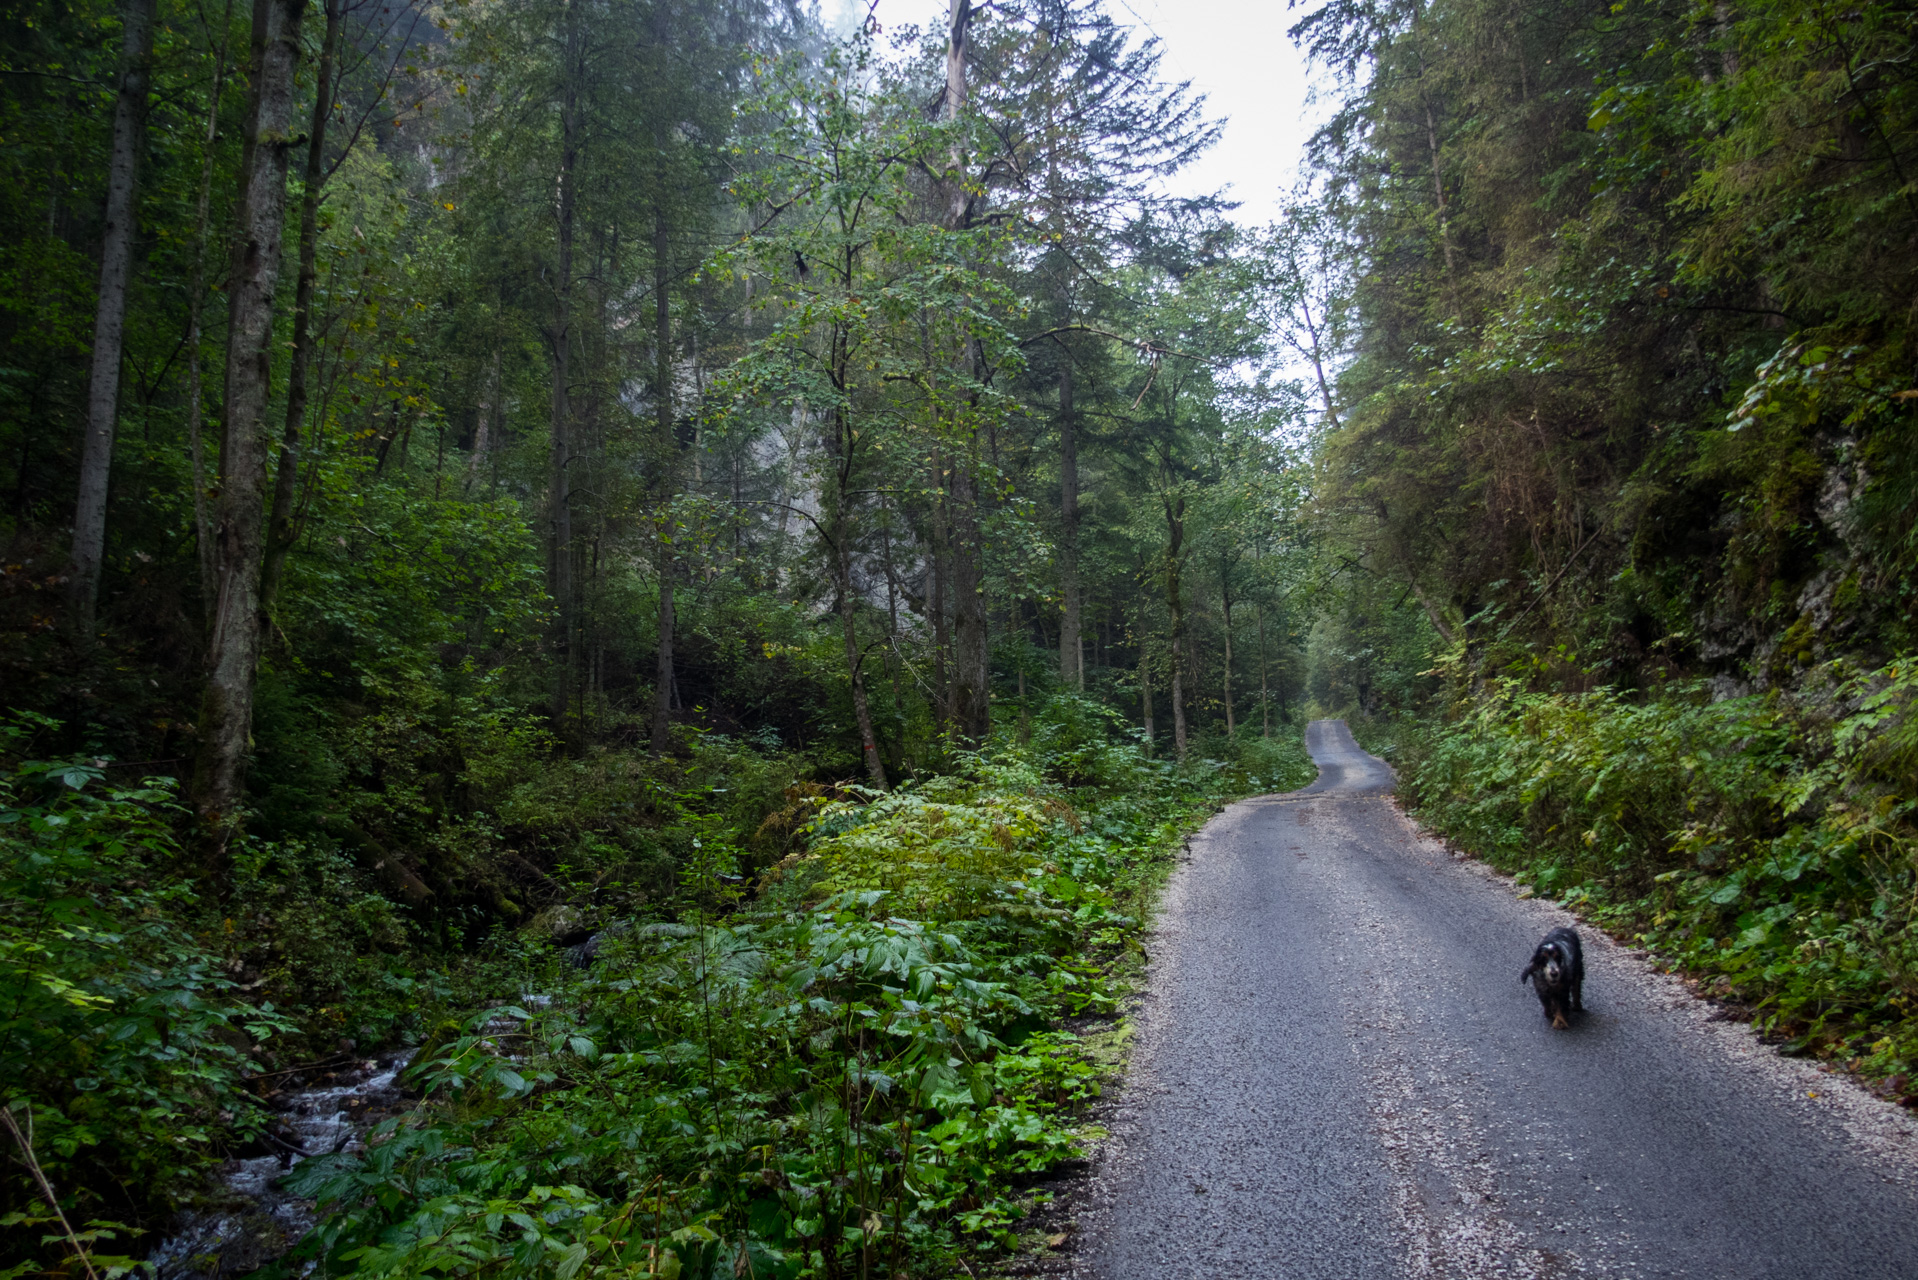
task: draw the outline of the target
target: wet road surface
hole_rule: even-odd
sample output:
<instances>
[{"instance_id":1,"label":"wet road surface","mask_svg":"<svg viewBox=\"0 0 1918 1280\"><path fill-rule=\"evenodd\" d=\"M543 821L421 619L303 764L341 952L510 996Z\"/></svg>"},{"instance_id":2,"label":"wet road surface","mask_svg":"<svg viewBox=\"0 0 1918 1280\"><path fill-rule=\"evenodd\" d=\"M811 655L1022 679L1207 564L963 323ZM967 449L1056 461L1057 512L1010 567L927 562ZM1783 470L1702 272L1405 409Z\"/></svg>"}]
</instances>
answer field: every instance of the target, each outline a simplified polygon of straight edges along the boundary
<instances>
[{"instance_id":1,"label":"wet road surface","mask_svg":"<svg viewBox=\"0 0 1918 1280\"><path fill-rule=\"evenodd\" d=\"M1075 1272L1095 1280L1476 1277L1918 1277L1918 1126L1910 1115L1803 1061L1786 1060L1594 929L1586 928L1586 1015L1569 1031L1552 1031L1519 974L1540 936L1573 918L1549 902L1517 899L1512 883L1424 838L1390 802L1391 771L1358 748L1343 721L1314 721L1306 737L1322 776L1306 791L1234 804L1196 836L1164 899L1125 1092L1077 1230Z\"/></svg>"}]
</instances>

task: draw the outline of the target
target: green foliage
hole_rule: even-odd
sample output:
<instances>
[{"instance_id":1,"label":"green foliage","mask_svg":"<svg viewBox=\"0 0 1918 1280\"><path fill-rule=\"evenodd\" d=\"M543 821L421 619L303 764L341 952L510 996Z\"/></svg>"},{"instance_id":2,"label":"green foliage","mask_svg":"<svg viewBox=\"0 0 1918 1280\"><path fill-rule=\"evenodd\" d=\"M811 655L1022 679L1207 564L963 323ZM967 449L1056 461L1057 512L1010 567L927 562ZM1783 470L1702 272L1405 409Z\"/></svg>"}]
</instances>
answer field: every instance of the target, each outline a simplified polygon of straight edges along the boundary
<instances>
[{"instance_id":1,"label":"green foliage","mask_svg":"<svg viewBox=\"0 0 1918 1280\"><path fill-rule=\"evenodd\" d=\"M1911 573L1912 346L1914 90L1902 71L1913 51L1912 25L1894 8L1763 2L1726 7L1626 3L1569 29L1551 11L1492 0L1451 0L1426 9L1389 11L1335 1L1300 24L1318 54L1348 72L1364 59L1376 68L1317 142L1327 179L1321 243L1353 249L1346 312L1354 335L1319 489L1352 564L1410 588L1464 661L1454 675L1485 675L1561 647L1571 657L1538 672L1544 681L1589 688L1584 670L1626 688L1693 673L1724 674L1746 690L1793 681L1806 662L1774 663L1767 639L1805 620L1811 661L1847 654L1869 666L1910 643L1903 588ZM1829 579L1850 570L1887 587L1826 608Z\"/></svg>"},{"instance_id":2,"label":"green foliage","mask_svg":"<svg viewBox=\"0 0 1918 1280\"><path fill-rule=\"evenodd\" d=\"M208 626L209 601L248 577L203 509L239 471L219 439L227 369L215 282L246 134L248 13L167 4L160 5L97 635L60 627L120 20L112 6L29 4L8 16L0 263L0 678L8 709L57 717L8 784L9 850L32 851L6 892L9 1064L70 1213L148 1233L211 1188L205 1168L255 1135L247 1077L294 1078L316 1058L422 1041L435 1101L365 1156L306 1168L339 1209L314 1249L358 1271L627 1268L831 1273L1006 1241L1027 1180L1068 1153L1100 1069L1062 1021L1112 1013L1168 846L1217 798L1311 778L1291 725L1312 582L1295 390L1272 373L1261 291L1297 283L1206 201L1169 201L1161 186L1219 132L1098 0L974 8L966 110L925 109L944 72L939 35L876 58L874 28L832 48L802 6L601 1L349 9L333 119L317 142L315 233L308 332L296 342L283 308L267 348L275 399L264 482L278 490L257 645ZM211 859L166 779L115 788L109 756L185 776L211 650L256 666L239 835ZM1138 739L1152 687L1163 737L1175 662L1189 739L1172 762ZM305 42L290 91L303 138L315 104L317 39ZM1067 429L1084 459L1080 509L1057 505ZM582 977L559 957L596 933L602 958ZM970 713L955 727L958 652L969 645ZM894 792L846 783L883 757ZM1069 595L1084 663L1058 634Z\"/></svg>"},{"instance_id":3,"label":"green foliage","mask_svg":"<svg viewBox=\"0 0 1918 1280\"><path fill-rule=\"evenodd\" d=\"M1879 1071L1907 1071L1918 1031L1908 1006L1918 989L1918 774L1913 773L1913 710L1918 668L1902 660L1866 674L1826 669L1825 699L1813 707L1770 696L1712 702L1697 685L1632 698L1606 689L1578 695L1529 693L1507 681L1454 723L1415 733L1398 754L1421 820L1613 929L1627 932L1757 1008L1761 1025L1790 1034L1796 1042L1849 1057L1872 1054Z\"/></svg>"},{"instance_id":4,"label":"green foliage","mask_svg":"<svg viewBox=\"0 0 1918 1280\"><path fill-rule=\"evenodd\" d=\"M58 725L17 719L0 727L0 752L16 761L0 779L0 1091L0 1101L31 1134L36 1156L72 1220L141 1215L167 1199L188 1196L229 1135L260 1124L263 1117L244 1085L253 1046L291 1028L271 1003L246 1000L219 953L181 926L198 914L173 832L177 813L170 784L162 778L127 786L108 781L106 759L19 760L34 736ZM46 1207L22 1163L10 1162L4 1193L10 1213Z\"/></svg>"},{"instance_id":5,"label":"green foliage","mask_svg":"<svg viewBox=\"0 0 1918 1280\"><path fill-rule=\"evenodd\" d=\"M1251 792L1287 792L1307 786L1317 777L1317 768L1305 750L1302 736L1293 726L1278 728L1271 736L1254 736L1247 730L1228 743L1228 758L1244 780L1240 786L1235 777L1233 789ZM1201 742L1202 749L1210 755L1210 742Z\"/></svg>"},{"instance_id":6,"label":"green foliage","mask_svg":"<svg viewBox=\"0 0 1918 1280\"><path fill-rule=\"evenodd\" d=\"M1155 763L1109 736L1110 712L1064 696L1034 723L1096 785L1060 786L1060 760L1033 747L961 756L964 772L883 794L787 785L800 761L707 736L671 771L627 756L551 761L548 776L518 779L508 819L548 835L576 829L579 842L552 874L600 936L586 971L565 963L554 933L500 931L466 959L443 950L325 841L246 841L235 850L230 895L214 915L191 888L166 785L113 788L99 759L20 763L6 779L0 829L14 874L3 887L8 1094L72 1220L91 1223L83 1247L106 1250L112 1215L146 1222L160 1205L192 1198L207 1167L264 1120L245 1080L291 1049L424 1037L411 1079L428 1090L427 1105L378 1134L365 1155L308 1160L289 1185L331 1210L307 1252L361 1275L490 1269L667 1275L748 1257L771 1274L834 1275L862 1260L920 1268L962 1252L1014 1247L1014 1226L1033 1206L1024 1182L1077 1152L1084 1112L1109 1064L1059 1025L1064 1018L1110 1014L1138 959L1141 920L1178 839L1226 787L1298 770L1297 742L1242 740L1235 765ZM22 1231L40 1222L24 1176L9 1189ZM746 893L740 874L797 844ZM104 1190L132 1178L143 1188L129 1205ZM14 745L58 726L22 721ZM636 872L636 841L658 861Z\"/></svg>"},{"instance_id":7,"label":"green foliage","mask_svg":"<svg viewBox=\"0 0 1918 1280\"><path fill-rule=\"evenodd\" d=\"M1912 776L1898 757L1911 689L1908 661L1914 540L1912 337L1914 97L1909 16L1888 6L1615 4L1597 20L1493 0L1393 9L1332 0L1294 29L1350 88L1342 110L1315 143L1324 178L1316 223L1293 217L1274 249L1350 250L1344 294L1317 311L1348 327L1351 345L1319 451L1319 498L1339 596L1313 627L1308 678L1322 709L1396 710L1388 724L1354 716L1354 731L1395 762L1425 821L1608 926L1636 936L1755 1007L1766 1026L1890 1073L1911 1067Z\"/></svg>"},{"instance_id":8,"label":"green foliage","mask_svg":"<svg viewBox=\"0 0 1918 1280\"><path fill-rule=\"evenodd\" d=\"M432 1100L418 1115L382 1129L363 1156L316 1159L299 1166L288 1185L320 1200L328 1215L304 1250L336 1273L674 1276L749 1265L758 1275L825 1276L946 1266L955 1251L1012 1246L1012 1227L1031 1207L1018 1184L1077 1152L1084 1106L1098 1094L1101 1067L1074 1034L1048 1028L1067 1015L1112 1010L1119 968L1137 952L1143 898L1205 794L1121 748L1131 761L1126 793L1067 792L1043 782L1042 757L972 756L967 773L887 794L857 794L813 804L809 848L780 862L749 902L727 885L741 852L712 826L683 865L687 892L704 905L673 922L612 927L583 974L529 951L514 982L536 996L481 1011L433 1041L416 1070Z\"/></svg>"}]
</instances>

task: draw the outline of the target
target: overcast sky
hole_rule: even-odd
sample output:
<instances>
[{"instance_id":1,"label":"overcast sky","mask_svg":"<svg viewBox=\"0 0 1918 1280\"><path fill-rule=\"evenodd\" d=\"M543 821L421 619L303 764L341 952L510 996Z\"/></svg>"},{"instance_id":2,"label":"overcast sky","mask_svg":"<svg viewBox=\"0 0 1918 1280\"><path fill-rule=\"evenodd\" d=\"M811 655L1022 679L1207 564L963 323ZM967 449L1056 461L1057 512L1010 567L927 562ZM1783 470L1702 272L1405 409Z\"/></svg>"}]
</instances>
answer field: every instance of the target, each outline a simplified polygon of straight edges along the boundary
<instances>
[{"instance_id":1,"label":"overcast sky","mask_svg":"<svg viewBox=\"0 0 1918 1280\"><path fill-rule=\"evenodd\" d=\"M1223 140L1176 184L1181 193L1226 189L1241 206L1235 216L1248 226L1271 220L1280 197L1300 176L1305 142L1328 108L1309 105L1305 60L1284 33L1301 13L1278 0L1108 0L1114 17L1160 37L1164 48L1163 70L1169 80L1188 80L1206 96L1211 115L1229 119ZM884 28L908 22L936 28L943 25L948 6L940 0L877 0L876 15ZM864 12L865 0L841 0L841 7Z\"/></svg>"},{"instance_id":2,"label":"overcast sky","mask_svg":"<svg viewBox=\"0 0 1918 1280\"><path fill-rule=\"evenodd\" d=\"M1183 176L1186 191L1226 190L1241 206L1235 216L1248 226L1271 220L1282 196L1301 175L1306 141L1328 108L1309 105L1306 61L1284 32L1301 14L1274 0L1110 0L1115 18L1131 19L1163 40L1165 72L1170 80L1190 80L1196 90L1205 94L1211 115L1228 118L1222 141ZM881 0L883 4L926 3L922 0Z\"/></svg>"}]
</instances>

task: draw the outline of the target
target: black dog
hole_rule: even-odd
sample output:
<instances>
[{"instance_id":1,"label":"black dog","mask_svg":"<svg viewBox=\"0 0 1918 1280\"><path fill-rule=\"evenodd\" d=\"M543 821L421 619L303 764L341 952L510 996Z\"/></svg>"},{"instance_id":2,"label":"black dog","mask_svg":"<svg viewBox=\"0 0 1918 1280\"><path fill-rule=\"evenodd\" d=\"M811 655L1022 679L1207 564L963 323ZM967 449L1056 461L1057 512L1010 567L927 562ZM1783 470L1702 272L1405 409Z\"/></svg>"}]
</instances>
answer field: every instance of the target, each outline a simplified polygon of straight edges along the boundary
<instances>
[{"instance_id":1,"label":"black dog","mask_svg":"<svg viewBox=\"0 0 1918 1280\"><path fill-rule=\"evenodd\" d=\"M1569 1012L1582 1012L1582 984L1584 976L1581 941L1577 932L1569 928L1557 928L1548 933L1535 950L1530 963L1521 974L1521 985L1530 979L1553 1029L1567 1029Z\"/></svg>"}]
</instances>

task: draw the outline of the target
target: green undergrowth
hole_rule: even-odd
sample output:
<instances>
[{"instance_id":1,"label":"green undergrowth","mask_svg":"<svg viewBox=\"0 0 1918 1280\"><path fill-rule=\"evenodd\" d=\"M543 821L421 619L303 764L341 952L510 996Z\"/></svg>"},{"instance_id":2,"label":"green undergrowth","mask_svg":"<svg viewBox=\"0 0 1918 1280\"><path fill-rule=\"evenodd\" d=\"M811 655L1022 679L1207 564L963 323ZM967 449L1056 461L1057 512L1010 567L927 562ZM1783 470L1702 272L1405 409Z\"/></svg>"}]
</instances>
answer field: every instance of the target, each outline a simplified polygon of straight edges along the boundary
<instances>
[{"instance_id":1,"label":"green undergrowth","mask_svg":"<svg viewBox=\"0 0 1918 1280\"><path fill-rule=\"evenodd\" d=\"M1079 785L1060 784L1060 754L1013 750L964 759L962 771L879 794L851 787L815 794L803 848L768 869L753 892L732 883L743 852L716 838L684 870L689 893L707 905L676 920L607 931L592 965L574 971L549 949L524 955L524 999L475 1013L427 1047L414 1071L429 1100L413 1117L388 1124L366 1154L310 1161L296 1169L291 1188L319 1200L328 1216L297 1258L320 1260L327 1273L823 1277L952 1273L955 1258L1016 1250L1018 1224L1046 1195L1031 1184L1081 1149L1085 1110L1116 1063L1100 1033L1134 970L1151 898L1180 841L1232 791L1265 790L1273 779L1218 760L1178 769L1106 740L1069 766Z\"/></svg>"},{"instance_id":2,"label":"green undergrowth","mask_svg":"<svg viewBox=\"0 0 1918 1280\"><path fill-rule=\"evenodd\" d=\"M288 1273L316 1260L325 1274L734 1275L948 1274L953 1257L1007 1256L1043 1175L1080 1150L1088 1104L1124 1056L1117 1002L1141 970L1140 932L1178 843L1228 798L1302 785L1312 774L1297 738L1200 739L1187 765L1151 758L1107 708L1063 696L948 770L883 793L818 780L796 756L707 734L675 756L532 757L496 788L501 824L533 858L496 912L442 890L422 907L389 896L389 881L329 835L239 842L223 883L210 882L168 778L129 782L106 756L35 758L57 725L31 716L0 725L0 1102L10 1120L0 1274L132 1266L180 1207L216 1205L211 1172L272 1122L258 1098L307 1064L417 1044L412 1083L427 1100L358 1156L315 1159L295 1168L294 1189L322 1200L326 1217ZM599 952L583 970L568 950L591 931Z\"/></svg>"},{"instance_id":3,"label":"green undergrowth","mask_svg":"<svg viewBox=\"0 0 1918 1280\"><path fill-rule=\"evenodd\" d=\"M1395 762L1404 794L1423 823L1618 935L1631 938L1700 978L1709 994L1748 1006L1759 1029L1782 1040L1787 1050L1832 1057L1906 1095L1918 1060L1918 824L1918 725L1912 714L1918 665L1905 658L1868 673L1829 666L1816 696L1763 695L1713 702L1702 685L1682 685L1632 697L1608 689L1580 694L1530 693L1513 683L1495 686L1452 721L1354 724L1362 741Z\"/></svg>"},{"instance_id":4,"label":"green undergrowth","mask_svg":"<svg viewBox=\"0 0 1918 1280\"><path fill-rule=\"evenodd\" d=\"M532 757L495 791L519 849L553 849L496 897L452 898L450 869L423 906L403 900L367 857L331 833L239 843L224 881L210 883L169 778L127 783L107 756L36 758L59 726L30 716L9 722L0 741L0 1035L9 1154L0 1274L131 1267L179 1207L208 1203L213 1168L271 1122L257 1096L301 1064L412 1042L423 1105L379 1133L366 1153L298 1165L292 1188L323 1201L323 1225L282 1269L329 1274L750 1275L947 1274L952 1258L1003 1254L1041 1193L1036 1180L1080 1149L1087 1105L1123 1057L1115 1004L1139 969L1139 933L1174 849L1223 799L1301 784L1311 772L1296 741L1204 741L1186 766L1150 758L1107 709L1062 697L987 749L887 794L813 780L801 759L708 735L675 756ZM566 947L596 929L599 954L581 970ZM411 865L430 869L437 854L406 848Z\"/></svg>"},{"instance_id":5,"label":"green undergrowth","mask_svg":"<svg viewBox=\"0 0 1918 1280\"><path fill-rule=\"evenodd\" d=\"M44 1236L55 1256L84 1247L104 1275L133 1266L124 1251L145 1209L155 1201L191 1196L224 1138L244 1137L261 1119L244 1084L254 1065L246 1050L290 1028L272 1002L246 998L215 947L179 925L203 909L181 872L172 787L164 778L115 785L97 759L22 761L0 775L0 1102L10 1204L0 1219L0 1278L37 1271L36 1262L8 1257L26 1240ZM37 725L31 717L0 721L0 753L30 737ZM44 1198L48 1187L62 1198L58 1210Z\"/></svg>"}]
</instances>

